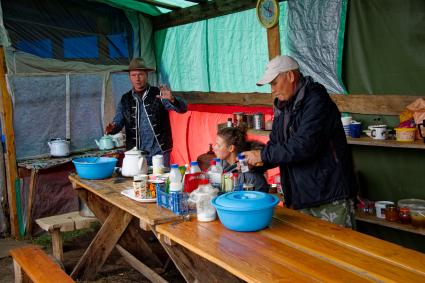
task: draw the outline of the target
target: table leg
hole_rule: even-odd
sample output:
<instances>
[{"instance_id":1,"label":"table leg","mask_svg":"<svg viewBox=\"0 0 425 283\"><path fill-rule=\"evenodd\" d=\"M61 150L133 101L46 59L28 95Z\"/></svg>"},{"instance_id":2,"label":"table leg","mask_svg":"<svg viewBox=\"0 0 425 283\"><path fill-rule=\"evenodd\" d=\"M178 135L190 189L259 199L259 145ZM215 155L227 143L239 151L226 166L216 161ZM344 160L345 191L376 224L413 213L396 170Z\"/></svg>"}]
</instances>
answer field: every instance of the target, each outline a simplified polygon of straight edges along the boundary
<instances>
[{"instance_id":1,"label":"table leg","mask_svg":"<svg viewBox=\"0 0 425 283\"><path fill-rule=\"evenodd\" d=\"M132 220L118 242L121 246L135 257L150 267L156 270L162 270L163 264L159 258L154 252L151 247L152 245L148 244L144 239L149 238L152 234L152 232L143 231L139 226L139 220L134 218ZM78 194L81 199L85 201L88 206L100 221L103 223L114 206L96 195L82 189L78 189Z\"/></svg>"},{"instance_id":2,"label":"table leg","mask_svg":"<svg viewBox=\"0 0 425 283\"><path fill-rule=\"evenodd\" d=\"M114 207L104 222L102 226L81 258L78 262L71 274L71 277L75 279L78 278L83 280L92 279L101 268L112 250L126 229L133 216L126 212L118 208Z\"/></svg>"},{"instance_id":3,"label":"table leg","mask_svg":"<svg viewBox=\"0 0 425 283\"><path fill-rule=\"evenodd\" d=\"M27 215L26 230L26 234L30 236L31 236L32 232L32 209L34 198L34 192L36 188L36 183L38 174L38 170L36 169L31 169L30 181L29 186L28 196L27 209Z\"/></svg>"}]
</instances>

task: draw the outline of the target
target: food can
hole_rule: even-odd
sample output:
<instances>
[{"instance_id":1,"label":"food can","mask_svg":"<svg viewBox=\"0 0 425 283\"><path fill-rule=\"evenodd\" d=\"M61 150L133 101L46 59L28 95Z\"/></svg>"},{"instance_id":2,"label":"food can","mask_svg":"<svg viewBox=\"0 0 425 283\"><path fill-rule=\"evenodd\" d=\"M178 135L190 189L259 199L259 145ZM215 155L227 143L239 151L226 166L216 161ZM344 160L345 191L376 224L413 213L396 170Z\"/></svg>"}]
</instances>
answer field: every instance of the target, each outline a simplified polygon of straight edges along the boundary
<instances>
[{"instance_id":1,"label":"food can","mask_svg":"<svg viewBox=\"0 0 425 283\"><path fill-rule=\"evenodd\" d=\"M253 116L253 128L256 130L263 130L265 126L265 123L264 114L259 112L260 113L255 113Z\"/></svg>"},{"instance_id":2,"label":"food can","mask_svg":"<svg viewBox=\"0 0 425 283\"><path fill-rule=\"evenodd\" d=\"M253 115L251 114L246 114L246 124L248 129L252 129L253 127Z\"/></svg>"}]
</instances>

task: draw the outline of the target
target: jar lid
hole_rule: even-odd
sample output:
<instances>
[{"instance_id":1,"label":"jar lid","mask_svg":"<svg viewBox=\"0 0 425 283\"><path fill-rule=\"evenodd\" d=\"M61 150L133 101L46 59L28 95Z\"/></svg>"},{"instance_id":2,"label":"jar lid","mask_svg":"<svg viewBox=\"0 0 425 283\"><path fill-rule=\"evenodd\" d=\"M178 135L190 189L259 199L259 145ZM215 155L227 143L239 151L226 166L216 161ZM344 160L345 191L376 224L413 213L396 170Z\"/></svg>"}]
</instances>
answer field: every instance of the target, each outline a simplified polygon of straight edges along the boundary
<instances>
[{"instance_id":1,"label":"jar lid","mask_svg":"<svg viewBox=\"0 0 425 283\"><path fill-rule=\"evenodd\" d=\"M255 191L237 191L235 192L230 192L222 195L216 198L212 201L215 206L219 206L224 209L227 209L239 211L247 211L260 210L268 208L273 207L280 201L276 196L269 194L261 192Z\"/></svg>"},{"instance_id":2,"label":"jar lid","mask_svg":"<svg viewBox=\"0 0 425 283\"><path fill-rule=\"evenodd\" d=\"M399 211L402 212L409 212L409 208L407 207L400 207Z\"/></svg>"}]
</instances>

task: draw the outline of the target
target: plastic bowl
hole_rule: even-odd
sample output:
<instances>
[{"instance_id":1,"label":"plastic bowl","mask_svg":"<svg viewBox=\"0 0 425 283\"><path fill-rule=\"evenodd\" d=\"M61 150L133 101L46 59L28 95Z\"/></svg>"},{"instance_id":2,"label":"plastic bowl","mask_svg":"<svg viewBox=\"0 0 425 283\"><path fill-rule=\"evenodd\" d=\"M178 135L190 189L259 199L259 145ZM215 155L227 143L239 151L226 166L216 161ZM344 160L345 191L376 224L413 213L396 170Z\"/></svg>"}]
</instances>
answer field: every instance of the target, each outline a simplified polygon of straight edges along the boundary
<instances>
[{"instance_id":1,"label":"plastic bowl","mask_svg":"<svg viewBox=\"0 0 425 283\"><path fill-rule=\"evenodd\" d=\"M117 162L117 158L107 157L86 157L82 158L77 158L71 161L73 162L79 177L85 179L104 179L110 177L113 173Z\"/></svg>"},{"instance_id":2,"label":"plastic bowl","mask_svg":"<svg viewBox=\"0 0 425 283\"><path fill-rule=\"evenodd\" d=\"M260 192L244 192L246 193L255 194L259 194L268 195L265 197L269 198L269 202L267 204L261 203L263 204L258 203L258 207L261 209L255 209L256 203L251 207L230 207L217 204L217 199L224 196L233 193L228 193L214 198L210 201L216 209L219 218L222 224L228 229L241 232L246 232L257 231L266 228L270 223L273 215L274 207L278 204L279 200L276 196Z\"/></svg>"}]
</instances>

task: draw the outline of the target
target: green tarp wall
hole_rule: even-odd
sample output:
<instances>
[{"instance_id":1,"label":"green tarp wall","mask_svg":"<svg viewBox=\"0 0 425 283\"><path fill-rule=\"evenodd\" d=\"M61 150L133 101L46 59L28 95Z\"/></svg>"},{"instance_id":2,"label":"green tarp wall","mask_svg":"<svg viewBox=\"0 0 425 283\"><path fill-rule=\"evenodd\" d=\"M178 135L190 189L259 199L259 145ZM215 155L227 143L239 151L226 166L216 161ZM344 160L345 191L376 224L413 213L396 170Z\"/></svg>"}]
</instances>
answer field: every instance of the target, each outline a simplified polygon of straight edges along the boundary
<instances>
[{"instance_id":1,"label":"green tarp wall","mask_svg":"<svg viewBox=\"0 0 425 283\"><path fill-rule=\"evenodd\" d=\"M350 94L384 94L425 96L425 1L421 0L400 1L396 0L357 0L349 2L344 51L343 70L343 80ZM372 200L389 200L396 201L403 198L418 198L425 199L425 150L352 146L355 164L358 171L361 185L361 195ZM359 224L359 229L385 239L394 241L406 246L425 251L425 240L423 236L374 225ZM399 117L384 116L382 120L392 126L397 126ZM377 116L369 115L352 115L357 119L369 123Z\"/></svg>"}]
</instances>

